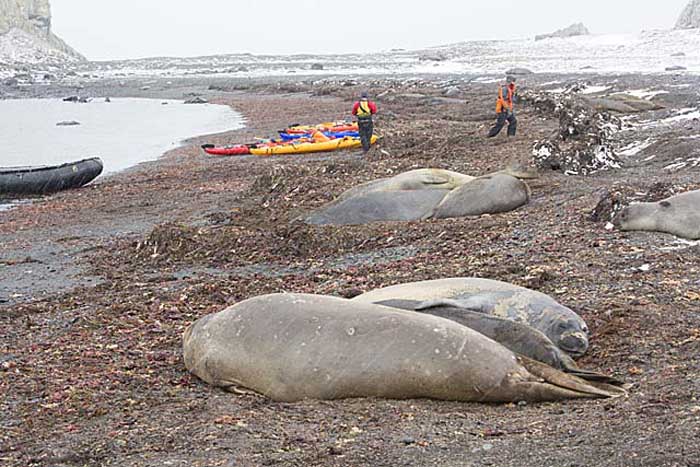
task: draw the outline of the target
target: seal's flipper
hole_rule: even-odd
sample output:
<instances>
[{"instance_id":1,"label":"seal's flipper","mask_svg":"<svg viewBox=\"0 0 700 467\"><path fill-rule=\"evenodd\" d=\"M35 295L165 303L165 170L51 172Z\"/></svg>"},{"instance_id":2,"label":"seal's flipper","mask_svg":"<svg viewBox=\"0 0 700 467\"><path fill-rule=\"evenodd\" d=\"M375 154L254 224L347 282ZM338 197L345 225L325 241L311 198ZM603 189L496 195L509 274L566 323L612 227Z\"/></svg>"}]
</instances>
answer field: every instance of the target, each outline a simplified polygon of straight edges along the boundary
<instances>
[{"instance_id":1,"label":"seal's flipper","mask_svg":"<svg viewBox=\"0 0 700 467\"><path fill-rule=\"evenodd\" d=\"M617 378L592 371L580 369L573 368L565 368L564 371L569 374L588 381L608 384L621 387L625 385L625 383Z\"/></svg>"},{"instance_id":2,"label":"seal's flipper","mask_svg":"<svg viewBox=\"0 0 700 467\"><path fill-rule=\"evenodd\" d=\"M562 372L544 364L519 355L517 358L519 363L533 375L545 381L539 382L520 383L531 385L529 389L534 400L552 400L552 397L559 396L562 400L574 397L585 398L603 398L618 397L627 394L626 390L620 387L600 382L582 379L574 375Z\"/></svg>"},{"instance_id":3,"label":"seal's flipper","mask_svg":"<svg viewBox=\"0 0 700 467\"><path fill-rule=\"evenodd\" d=\"M393 300L386 300L375 302L376 305L380 305L388 307L400 309L410 311L416 311L418 306L423 302L415 300L391 299Z\"/></svg>"},{"instance_id":4,"label":"seal's flipper","mask_svg":"<svg viewBox=\"0 0 700 467\"><path fill-rule=\"evenodd\" d=\"M486 295L474 295L469 297L456 299L443 298L425 301L419 304L414 310L424 310L444 306L458 308L483 313L489 313L495 306L493 299Z\"/></svg>"},{"instance_id":5,"label":"seal's flipper","mask_svg":"<svg viewBox=\"0 0 700 467\"><path fill-rule=\"evenodd\" d=\"M561 370L567 373L576 376L585 380L609 384L616 386L624 386L624 382L611 376L592 371L579 368L573 359L563 352L560 352Z\"/></svg>"}]
</instances>

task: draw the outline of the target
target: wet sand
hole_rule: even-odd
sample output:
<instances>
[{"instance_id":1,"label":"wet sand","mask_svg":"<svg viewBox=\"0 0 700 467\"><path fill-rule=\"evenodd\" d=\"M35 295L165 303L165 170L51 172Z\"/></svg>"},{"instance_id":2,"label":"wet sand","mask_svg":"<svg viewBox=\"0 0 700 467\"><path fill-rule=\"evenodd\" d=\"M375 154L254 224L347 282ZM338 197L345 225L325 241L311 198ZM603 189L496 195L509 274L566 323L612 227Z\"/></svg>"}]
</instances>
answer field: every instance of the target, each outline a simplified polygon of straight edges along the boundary
<instances>
[{"instance_id":1,"label":"wet sand","mask_svg":"<svg viewBox=\"0 0 700 467\"><path fill-rule=\"evenodd\" d=\"M427 165L475 175L489 173L530 155L532 143L558 130L558 121L525 105L519 112L519 137L483 138L492 121L493 84L472 84L454 99L416 99L415 94L440 95L430 83L398 86L379 101L382 113L376 124L383 141L364 159L358 151L313 156L220 158L204 156L198 146L204 142L223 144L269 135L290 123L342 119L359 87L316 87L262 82L212 90L204 82L144 91L104 86L93 91L163 97L195 91L244 113L246 129L211 137L199 137L160 158L77 191L66 192L0 215L0 297L0 381L2 422L0 460L9 465L141 465L209 466L242 465L484 465L507 466L538 465L697 466L700 430L700 294L698 248L680 244L666 234L611 232L588 218L605 189L616 189L630 197L658 198L672 191L700 188L699 167L675 172L662 169L679 153L663 153L651 160L631 159L623 168L586 177L568 177L552 171L531 182L532 202L522 209L503 215L411 223L386 223L347 227L312 227L293 221L357 183ZM507 281L545 292L580 313L593 331L592 347L580 363L587 368L612 373L631 384L629 397L613 400L543 404L489 405L424 401L358 400L280 404L257 397L224 393L187 374L181 359L181 333L192 320L254 295L281 291L349 295L393 283L453 276L477 276ZM660 98L676 109L694 103L698 95L684 91ZM676 131L700 133L696 121ZM646 77L621 77L643 86Z\"/></svg>"}]
</instances>

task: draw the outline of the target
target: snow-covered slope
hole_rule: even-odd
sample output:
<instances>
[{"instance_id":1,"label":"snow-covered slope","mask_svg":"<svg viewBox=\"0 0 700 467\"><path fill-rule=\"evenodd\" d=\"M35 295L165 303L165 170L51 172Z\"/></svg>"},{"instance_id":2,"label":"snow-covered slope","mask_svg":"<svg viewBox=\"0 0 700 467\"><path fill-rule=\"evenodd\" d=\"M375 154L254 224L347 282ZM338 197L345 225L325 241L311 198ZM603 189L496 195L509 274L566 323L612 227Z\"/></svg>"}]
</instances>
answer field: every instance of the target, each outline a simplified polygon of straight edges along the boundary
<instances>
[{"instance_id":1,"label":"snow-covered slope","mask_svg":"<svg viewBox=\"0 0 700 467\"><path fill-rule=\"evenodd\" d=\"M536 41L532 38L506 41L473 41L414 51L399 50L362 54L320 55L261 55L239 54L184 58L159 58L91 63L83 71L100 76L124 77L129 76L169 76L222 74L240 77L283 76L290 74L319 75L337 74L362 76L393 73L412 74L501 74L508 69L520 67L543 73L633 72L646 73L664 72L667 67L684 67L690 72L700 73L700 30L676 30L672 31L648 31L637 34L597 35L563 38L550 38ZM440 61L422 59L430 54L442 57ZM314 69L314 64L321 65L323 70Z\"/></svg>"}]
</instances>

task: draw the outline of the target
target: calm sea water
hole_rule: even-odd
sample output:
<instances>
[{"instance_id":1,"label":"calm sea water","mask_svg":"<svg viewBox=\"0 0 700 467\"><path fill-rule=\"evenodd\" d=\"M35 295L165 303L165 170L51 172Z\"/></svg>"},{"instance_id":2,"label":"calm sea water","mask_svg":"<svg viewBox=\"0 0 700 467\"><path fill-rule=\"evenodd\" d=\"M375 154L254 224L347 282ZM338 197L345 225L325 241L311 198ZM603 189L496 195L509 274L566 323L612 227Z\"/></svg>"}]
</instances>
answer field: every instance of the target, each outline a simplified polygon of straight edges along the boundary
<instances>
[{"instance_id":1,"label":"calm sea water","mask_svg":"<svg viewBox=\"0 0 700 467\"><path fill-rule=\"evenodd\" d=\"M101 99L85 103L71 103L56 99L0 100L0 167L52 165L98 156L104 163L104 174L116 172L145 161L156 159L169 150L179 146L183 140L194 136L221 132L243 127L242 116L227 106L207 104L185 104L181 101L149 99L121 98L108 103ZM78 121L81 125L71 126L56 126L62 121Z\"/></svg>"},{"instance_id":2,"label":"calm sea water","mask_svg":"<svg viewBox=\"0 0 700 467\"><path fill-rule=\"evenodd\" d=\"M40 165L54 165L99 155L105 166L104 173L116 172L144 161L157 159L165 152L180 145L184 139L199 135L221 132L242 127L242 117L228 106L205 104L185 104L181 101L149 99L123 98L107 103L102 99L80 104L65 102L59 99L40 99L0 100L0 167ZM62 121L78 121L81 125L71 126L56 126Z\"/></svg>"}]
</instances>

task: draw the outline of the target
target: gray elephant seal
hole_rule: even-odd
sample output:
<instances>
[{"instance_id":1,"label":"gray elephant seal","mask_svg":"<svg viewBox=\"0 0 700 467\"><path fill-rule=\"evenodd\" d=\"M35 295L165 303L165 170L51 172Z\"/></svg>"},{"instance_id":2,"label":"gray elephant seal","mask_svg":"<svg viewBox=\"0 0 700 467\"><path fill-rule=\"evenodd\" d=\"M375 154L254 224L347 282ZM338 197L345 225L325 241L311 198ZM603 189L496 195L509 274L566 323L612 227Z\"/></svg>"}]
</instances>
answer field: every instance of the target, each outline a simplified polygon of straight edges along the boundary
<instances>
[{"instance_id":1,"label":"gray elephant seal","mask_svg":"<svg viewBox=\"0 0 700 467\"><path fill-rule=\"evenodd\" d=\"M695 240L700 239L700 189L676 195L656 203L634 203L625 208L613 219L613 223L624 231L655 231L669 233L686 239Z\"/></svg>"},{"instance_id":2,"label":"gray elephant seal","mask_svg":"<svg viewBox=\"0 0 700 467\"><path fill-rule=\"evenodd\" d=\"M577 376L583 379L622 386L622 382L612 377L595 372L584 370L578 367L572 358L555 346L549 338L539 331L529 326L502 318L446 304L433 306L429 303L411 300L387 300L376 303L380 305L428 314L451 320L476 331L490 338L516 353L546 364L552 367Z\"/></svg>"},{"instance_id":3,"label":"gray elephant seal","mask_svg":"<svg viewBox=\"0 0 700 467\"><path fill-rule=\"evenodd\" d=\"M475 278L453 278L403 284L375 290L358 296L351 300L372 303L393 299L428 301L424 306L448 305L501 317L533 327L543 333L559 348L573 357L578 357L584 354L588 347L588 327L581 317L545 294L499 281Z\"/></svg>"},{"instance_id":4,"label":"gray elephant seal","mask_svg":"<svg viewBox=\"0 0 700 467\"><path fill-rule=\"evenodd\" d=\"M505 173L499 173L477 178L441 169L417 169L388 178L371 181L357 186L343 193L335 200L303 219L306 223L318 225L352 225L380 221L415 221L433 218L464 217L498 213L509 211L526 204L529 199L529 191L527 185L519 179ZM524 171L519 171L524 175L530 175Z\"/></svg>"},{"instance_id":5,"label":"gray elephant seal","mask_svg":"<svg viewBox=\"0 0 700 467\"><path fill-rule=\"evenodd\" d=\"M493 214L511 211L526 204L529 200L529 190L526 184L519 179L503 173L478 178L449 192L435 209L432 217L439 219L448 218L474 216L485 214Z\"/></svg>"},{"instance_id":6,"label":"gray elephant seal","mask_svg":"<svg viewBox=\"0 0 700 467\"><path fill-rule=\"evenodd\" d=\"M188 370L210 384L227 388L242 387L258 392L274 400L290 402L308 399L334 399L358 397L374 397L394 399L421 398L462 401L514 402L523 400L534 401L609 397L624 394L621 389L580 379L514 353L483 335L447 319L332 297L300 294L275 294L257 297L237 304L221 312L201 318L186 330L183 337L184 362Z\"/></svg>"}]
</instances>

